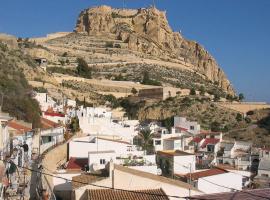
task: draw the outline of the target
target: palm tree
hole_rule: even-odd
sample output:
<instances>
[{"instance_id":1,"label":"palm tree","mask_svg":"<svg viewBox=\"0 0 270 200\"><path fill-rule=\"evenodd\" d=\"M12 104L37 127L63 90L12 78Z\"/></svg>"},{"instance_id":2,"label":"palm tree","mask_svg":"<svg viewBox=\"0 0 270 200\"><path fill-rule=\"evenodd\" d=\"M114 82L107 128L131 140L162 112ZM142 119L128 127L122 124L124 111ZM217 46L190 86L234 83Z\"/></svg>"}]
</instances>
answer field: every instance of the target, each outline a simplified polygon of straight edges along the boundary
<instances>
[{"instance_id":1,"label":"palm tree","mask_svg":"<svg viewBox=\"0 0 270 200\"><path fill-rule=\"evenodd\" d=\"M153 139L152 141L153 135L149 129L144 129L138 134L140 135L138 135L141 140L141 143L142 149L146 151L147 153L147 154L153 151Z\"/></svg>"}]
</instances>

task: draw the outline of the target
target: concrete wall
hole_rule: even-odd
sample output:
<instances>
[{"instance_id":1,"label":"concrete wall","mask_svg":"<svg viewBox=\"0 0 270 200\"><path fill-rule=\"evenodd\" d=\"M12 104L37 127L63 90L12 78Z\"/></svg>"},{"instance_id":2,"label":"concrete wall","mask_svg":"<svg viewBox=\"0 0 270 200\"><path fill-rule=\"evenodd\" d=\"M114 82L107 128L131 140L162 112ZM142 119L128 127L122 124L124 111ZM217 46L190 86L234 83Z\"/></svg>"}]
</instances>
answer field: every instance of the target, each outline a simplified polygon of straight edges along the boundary
<instances>
[{"instance_id":1,"label":"concrete wall","mask_svg":"<svg viewBox=\"0 0 270 200\"><path fill-rule=\"evenodd\" d=\"M194 172L195 170L196 159L195 155L187 155L185 156L174 156L174 173L179 174L183 174L190 173L190 164L191 166L191 172Z\"/></svg>"},{"instance_id":2,"label":"concrete wall","mask_svg":"<svg viewBox=\"0 0 270 200\"><path fill-rule=\"evenodd\" d=\"M233 188L237 190L242 190L242 176L237 174L232 173L228 172L230 173L227 173L211 176L200 178L198 180L198 186L197 188L201 191L207 194L213 193L230 192L231 192L231 189L227 189L229 188ZM225 187L229 187L227 188L223 188ZM220 187L223 186L225 186L224 187Z\"/></svg>"}]
</instances>

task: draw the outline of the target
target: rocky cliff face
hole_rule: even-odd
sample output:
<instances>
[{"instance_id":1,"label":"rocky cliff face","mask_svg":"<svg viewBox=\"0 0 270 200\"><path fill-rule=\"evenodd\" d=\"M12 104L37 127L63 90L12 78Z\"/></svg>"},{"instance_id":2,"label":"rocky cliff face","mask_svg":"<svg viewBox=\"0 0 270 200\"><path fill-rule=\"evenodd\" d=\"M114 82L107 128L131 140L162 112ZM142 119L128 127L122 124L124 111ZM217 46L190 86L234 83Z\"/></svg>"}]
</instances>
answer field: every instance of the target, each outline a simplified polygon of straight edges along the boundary
<instances>
[{"instance_id":1,"label":"rocky cliff face","mask_svg":"<svg viewBox=\"0 0 270 200\"><path fill-rule=\"evenodd\" d=\"M75 32L80 33L85 33L92 35L108 34L108 36L112 36L125 42L130 50L138 51L162 59L183 63L191 68L195 71L219 86L223 90L230 94L234 94L234 91L230 83L225 74L220 68L214 58L199 44L193 41L190 41L182 37L182 35L178 32L174 32L169 25L166 17L166 13L158 10L152 7L151 8L134 10L128 9L116 9L106 6L102 6L98 7L90 8L81 12L77 21Z\"/></svg>"}]
</instances>

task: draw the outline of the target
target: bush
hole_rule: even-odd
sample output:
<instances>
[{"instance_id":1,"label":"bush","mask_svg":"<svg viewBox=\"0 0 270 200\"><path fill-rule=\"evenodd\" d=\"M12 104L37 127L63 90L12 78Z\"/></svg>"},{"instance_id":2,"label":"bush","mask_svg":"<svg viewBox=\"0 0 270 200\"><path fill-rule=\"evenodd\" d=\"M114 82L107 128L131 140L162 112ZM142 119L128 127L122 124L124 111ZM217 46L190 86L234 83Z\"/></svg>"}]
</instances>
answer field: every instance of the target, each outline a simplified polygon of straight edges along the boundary
<instances>
[{"instance_id":1,"label":"bush","mask_svg":"<svg viewBox=\"0 0 270 200\"><path fill-rule=\"evenodd\" d=\"M211 131L216 132L221 131L221 124L219 122L215 121L211 123L210 128L211 126Z\"/></svg>"},{"instance_id":2,"label":"bush","mask_svg":"<svg viewBox=\"0 0 270 200\"><path fill-rule=\"evenodd\" d=\"M132 94L135 95L139 92L134 88L132 88L131 91Z\"/></svg>"},{"instance_id":3,"label":"bush","mask_svg":"<svg viewBox=\"0 0 270 200\"><path fill-rule=\"evenodd\" d=\"M245 118L246 123L251 123L253 121L248 117Z\"/></svg>"},{"instance_id":4,"label":"bush","mask_svg":"<svg viewBox=\"0 0 270 200\"><path fill-rule=\"evenodd\" d=\"M114 43L110 41L108 42L106 42L105 47L108 48L113 48L114 47Z\"/></svg>"},{"instance_id":5,"label":"bush","mask_svg":"<svg viewBox=\"0 0 270 200\"><path fill-rule=\"evenodd\" d=\"M92 72L90 68L89 68L87 63L84 59L80 58L78 58L77 61L78 64L76 70L77 68L77 74L82 77L85 78L91 79L92 77Z\"/></svg>"},{"instance_id":6,"label":"bush","mask_svg":"<svg viewBox=\"0 0 270 200\"><path fill-rule=\"evenodd\" d=\"M254 111L249 111L245 114L250 115L254 115Z\"/></svg>"},{"instance_id":7,"label":"bush","mask_svg":"<svg viewBox=\"0 0 270 200\"><path fill-rule=\"evenodd\" d=\"M116 108L120 106L120 104L117 98L114 96L110 94L111 95L106 95L104 96L104 100L110 102L112 108Z\"/></svg>"},{"instance_id":8,"label":"bush","mask_svg":"<svg viewBox=\"0 0 270 200\"><path fill-rule=\"evenodd\" d=\"M145 85L151 85L158 86L162 86L162 85L159 81L150 79L149 74L146 70L143 74L143 77L141 83Z\"/></svg>"},{"instance_id":9,"label":"bush","mask_svg":"<svg viewBox=\"0 0 270 200\"><path fill-rule=\"evenodd\" d=\"M69 127L72 133L75 133L79 131L80 130L79 121L78 117L74 117L72 118L71 119L71 123L70 121Z\"/></svg>"},{"instance_id":10,"label":"bush","mask_svg":"<svg viewBox=\"0 0 270 200\"><path fill-rule=\"evenodd\" d=\"M196 92L194 88L193 87L190 91L190 95L196 95Z\"/></svg>"},{"instance_id":11,"label":"bush","mask_svg":"<svg viewBox=\"0 0 270 200\"><path fill-rule=\"evenodd\" d=\"M66 53L65 51L62 56L63 57L67 57L68 55L67 51Z\"/></svg>"},{"instance_id":12,"label":"bush","mask_svg":"<svg viewBox=\"0 0 270 200\"><path fill-rule=\"evenodd\" d=\"M236 118L237 121L239 122L243 120L243 118L241 114L239 113L237 113Z\"/></svg>"}]
</instances>

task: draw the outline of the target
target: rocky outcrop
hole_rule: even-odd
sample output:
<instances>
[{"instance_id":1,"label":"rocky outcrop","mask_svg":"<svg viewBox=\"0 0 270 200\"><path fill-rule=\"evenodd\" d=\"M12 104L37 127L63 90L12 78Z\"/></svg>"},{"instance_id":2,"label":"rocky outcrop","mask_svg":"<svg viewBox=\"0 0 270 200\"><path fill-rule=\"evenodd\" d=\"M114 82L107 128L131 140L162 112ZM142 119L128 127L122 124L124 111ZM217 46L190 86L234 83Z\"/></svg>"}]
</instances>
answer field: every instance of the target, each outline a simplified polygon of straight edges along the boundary
<instances>
[{"instance_id":1,"label":"rocky outcrop","mask_svg":"<svg viewBox=\"0 0 270 200\"><path fill-rule=\"evenodd\" d=\"M235 93L228 79L215 60L201 45L196 42L187 40L178 32L173 32L167 20L165 12L160 11L153 7L145 9L114 9L108 6L101 6L99 7L90 8L81 12L77 21L75 32L80 33L86 33L90 35L106 35L125 42L130 50L138 51L148 55L154 56L160 59L172 60L175 62L180 62L185 64L190 67L195 71L219 86L224 91L231 94Z\"/></svg>"}]
</instances>

